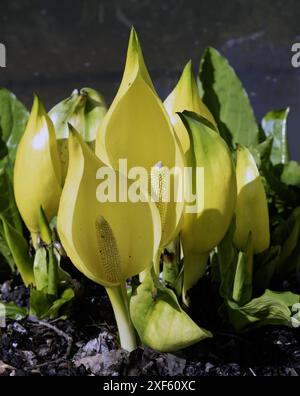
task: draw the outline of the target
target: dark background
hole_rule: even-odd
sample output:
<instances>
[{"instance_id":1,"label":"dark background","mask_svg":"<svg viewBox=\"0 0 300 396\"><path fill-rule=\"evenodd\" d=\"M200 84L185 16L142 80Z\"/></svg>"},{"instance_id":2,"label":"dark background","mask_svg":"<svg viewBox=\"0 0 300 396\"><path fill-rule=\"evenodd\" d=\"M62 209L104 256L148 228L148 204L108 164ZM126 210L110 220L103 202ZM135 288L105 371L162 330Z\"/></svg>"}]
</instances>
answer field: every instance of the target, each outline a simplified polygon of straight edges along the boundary
<instances>
[{"instance_id":1,"label":"dark background","mask_svg":"<svg viewBox=\"0 0 300 396\"><path fill-rule=\"evenodd\" d=\"M33 92L37 92L44 101L48 109L71 93L74 88L91 86L101 91L109 104L115 94L121 77L130 27L134 25L139 35L147 65L159 93L163 100L175 84L180 72L188 59L193 58L195 72L204 48L208 45L214 46L227 57L242 80L248 92L258 120L269 110L291 106L291 111L288 124L290 146L292 157L300 160L300 70L291 66L291 47L294 42L300 42L300 0L127 0L109 1L101 0L39 1L22 0L18 1L0 0L0 41L7 47L7 68L0 68L0 85L9 88L30 108Z\"/></svg>"}]
</instances>

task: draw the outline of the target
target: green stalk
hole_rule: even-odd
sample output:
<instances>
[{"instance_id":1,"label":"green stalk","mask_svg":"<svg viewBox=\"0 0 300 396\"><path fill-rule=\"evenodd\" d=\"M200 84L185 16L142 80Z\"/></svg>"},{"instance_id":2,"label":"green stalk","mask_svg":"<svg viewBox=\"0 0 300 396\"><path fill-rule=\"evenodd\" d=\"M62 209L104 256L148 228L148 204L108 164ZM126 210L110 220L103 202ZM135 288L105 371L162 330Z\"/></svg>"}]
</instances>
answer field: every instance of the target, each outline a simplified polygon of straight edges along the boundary
<instances>
[{"instance_id":1,"label":"green stalk","mask_svg":"<svg viewBox=\"0 0 300 396\"><path fill-rule=\"evenodd\" d=\"M184 256L184 277L183 286L182 299L185 305L189 306L190 301L187 295L187 293L192 287L196 285L200 278L204 275L209 255L209 251L208 253L196 254L191 254Z\"/></svg>"},{"instance_id":2,"label":"green stalk","mask_svg":"<svg viewBox=\"0 0 300 396\"><path fill-rule=\"evenodd\" d=\"M50 246L48 249L48 294L55 296L57 296L58 275L58 266L57 259L55 255L53 246Z\"/></svg>"},{"instance_id":3,"label":"green stalk","mask_svg":"<svg viewBox=\"0 0 300 396\"><path fill-rule=\"evenodd\" d=\"M112 287L107 287L106 290L113 308L114 313L118 328L121 346L124 349L130 352L134 350L137 346L135 329L134 328L130 317L128 300L125 282L120 285Z\"/></svg>"}]
</instances>

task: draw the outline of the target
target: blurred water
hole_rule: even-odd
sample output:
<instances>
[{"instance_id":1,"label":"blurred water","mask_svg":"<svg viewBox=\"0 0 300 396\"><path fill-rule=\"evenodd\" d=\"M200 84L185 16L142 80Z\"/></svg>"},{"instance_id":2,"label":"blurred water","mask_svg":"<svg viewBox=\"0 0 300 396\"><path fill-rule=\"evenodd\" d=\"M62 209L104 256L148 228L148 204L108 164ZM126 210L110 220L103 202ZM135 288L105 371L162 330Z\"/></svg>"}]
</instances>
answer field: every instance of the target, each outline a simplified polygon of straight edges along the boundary
<instances>
[{"instance_id":1,"label":"blurred water","mask_svg":"<svg viewBox=\"0 0 300 396\"><path fill-rule=\"evenodd\" d=\"M229 0L225 2L220 0L121 0L115 1L85 0L61 1L2 0L0 4L0 41L7 47L7 69L0 68L0 84L14 91L18 97L30 107L33 92L38 92L48 108L71 93L73 89L89 85L101 90L109 103L116 92L121 77L130 26L134 25L138 31L147 65L163 100L175 84L181 70L189 59L193 59L195 72L204 48L208 45L214 46L228 58L243 82L248 92L258 120L269 110L291 106L291 111L288 123L290 147L293 158L300 160L300 133L298 129L300 118L300 70L291 67L291 45L300 40L300 0Z\"/></svg>"}]
</instances>

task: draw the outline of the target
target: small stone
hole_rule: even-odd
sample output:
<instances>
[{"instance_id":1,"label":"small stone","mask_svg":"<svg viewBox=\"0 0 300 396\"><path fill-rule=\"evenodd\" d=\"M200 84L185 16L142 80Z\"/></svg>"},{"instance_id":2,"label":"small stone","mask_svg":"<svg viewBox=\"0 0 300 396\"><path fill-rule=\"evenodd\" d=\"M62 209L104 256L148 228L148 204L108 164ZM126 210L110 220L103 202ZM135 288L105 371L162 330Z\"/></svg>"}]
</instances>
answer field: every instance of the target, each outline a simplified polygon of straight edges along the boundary
<instances>
[{"instance_id":1,"label":"small stone","mask_svg":"<svg viewBox=\"0 0 300 396\"><path fill-rule=\"evenodd\" d=\"M14 322L13 325L13 330L20 334L26 334L27 332L27 331L22 325L17 322Z\"/></svg>"}]
</instances>

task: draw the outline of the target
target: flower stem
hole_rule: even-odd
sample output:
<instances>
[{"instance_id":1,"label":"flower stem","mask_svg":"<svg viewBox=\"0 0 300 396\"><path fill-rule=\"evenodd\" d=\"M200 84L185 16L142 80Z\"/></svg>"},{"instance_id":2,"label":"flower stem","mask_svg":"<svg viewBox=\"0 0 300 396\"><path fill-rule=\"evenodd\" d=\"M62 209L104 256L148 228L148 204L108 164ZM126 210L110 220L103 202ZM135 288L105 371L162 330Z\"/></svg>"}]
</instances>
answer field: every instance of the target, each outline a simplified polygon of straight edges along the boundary
<instances>
[{"instance_id":1,"label":"flower stem","mask_svg":"<svg viewBox=\"0 0 300 396\"><path fill-rule=\"evenodd\" d=\"M134 350L137 347L135 330L131 321L129 310L128 299L125 284L125 282L120 285L112 287L107 287L106 290L113 308L114 313L118 328L121 346L124 349L130 352Z\"/></svg>"}]
</instances>

